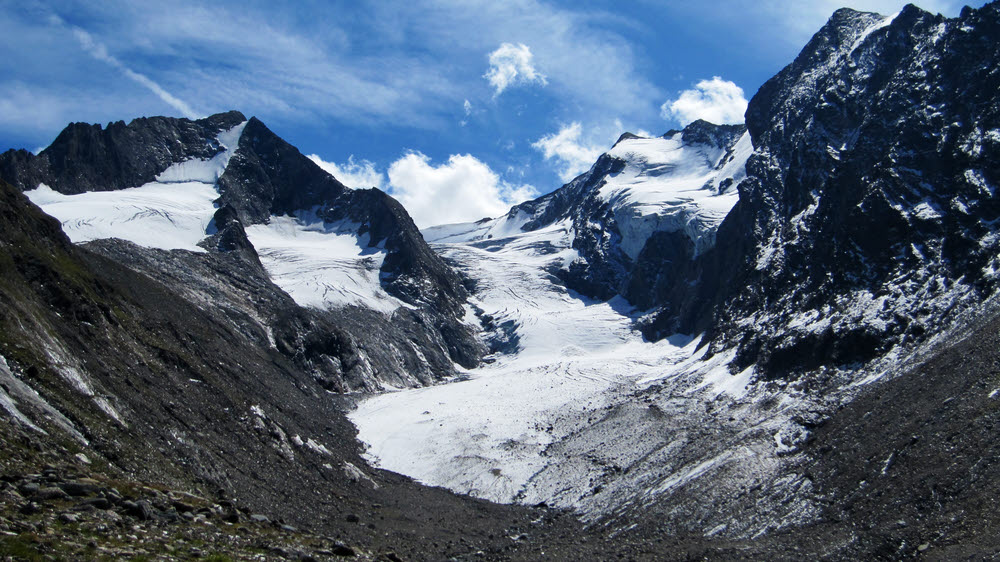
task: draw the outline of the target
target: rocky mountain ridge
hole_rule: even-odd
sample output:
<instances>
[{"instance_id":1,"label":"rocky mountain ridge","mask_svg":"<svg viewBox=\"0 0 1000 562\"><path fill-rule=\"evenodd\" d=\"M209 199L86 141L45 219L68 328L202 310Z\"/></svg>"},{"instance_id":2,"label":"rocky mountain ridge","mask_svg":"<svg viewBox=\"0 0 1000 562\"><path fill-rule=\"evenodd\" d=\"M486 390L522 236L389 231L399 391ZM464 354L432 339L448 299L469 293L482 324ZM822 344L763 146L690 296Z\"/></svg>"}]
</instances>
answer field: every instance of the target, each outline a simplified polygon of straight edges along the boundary
<instances>
[{"instance_id":1,"label":"rocky mountain ridge","mask_svg":"<svg viewBox=\"0 0 1000 562\"><path fill-rule=\"evenodd\" d=\"M893 18L839 10L792 64L766 83L750 102L746 122L756 148L747 165L748 178L739 185L740 201L719 229L717 248L705 268L722 281L717 288L707 284L693 297L714 302L715 350L738 343L737 369L755 363L762 374L773 378L826 366L849 365L910 348L948 326L960 310L973 308L995 292L996 237L993 226L1000 208L992 192L1000 176L996 163L1000 144L998 111L1000 6L991 3L951 20L908 6ZM707 326L706 320L680 317L679 326Z\"/></svg>"},{"instance_id":2,"label":"rocky mountain ridge","mask_svg":"<svg viewBox=\"0 0 1000 562\"><path fill-rule=\"evenodd\" d=\"M17 150L0 155L0 166L9 181L27 191L42 184L63 195L72 196L96 191L129 189L158 182L168 191L181 189L189 179L214 183L218 194L206 232L195 235L217 263L210 268L243 270L260 281L228 303L257 321L257 330L282 334L283 349L335 390L377 389L387 385L398 387L426 384L455 374L452 362L474 367L484 351L472 328L464 323L466 291L457 275L430 250L402 206L378 190L349 190L256 120L233 111L196 121L168 118L151 118L110 124L107 129L74 123L37 156ZM373 281L402 304L387 318L356 307L323 306L304 313L312 319L281 324L295 306L276 305L282 297L253 295L272 286L246 229L252 225L272 222L270 218L309 211L325 222L343 224L362 246L383 256ZM137 246L102 244L105 251L125 265L154 276L181 276L190 289L206 284L202 262L194 256L157 257ZM220 133L234 130L236 146L224 147ZM153 209L137 211L136 218L164 212ZM206 299L217 298L226 291L215 288ZM205 178L204 165L220 167ZM227 150L225 162L214 163ZM170 259L174 268L156 259ZM93 222L86 216L78 220L85 224ZM319 321L324 329L309 327ZM337 324L357 327L341 330Z\"/></svg>"},{"instance_id":3,"label":"rocky mountain ridge","mask_svg":"<svg viewBox=\"0 0 1000 562\"><path fill-rule=\"evenodd\" d=\"M505 237L562 225L570 234L570 246L577 255L551 271L571 288L587 296L607 300L619 293L641 308L649 308L662 298L658 295L687 274L681 273L694 258L714 245L716 228L737 200L736 184L743 175L743 165L752 148L743 125L716 125L699 120L679 131L674 129L657 138L644 138L627 132L586 172L558 190L515 206L503 217L467 225L448 225L426 229L423 234L432 242L481 241L487 245Z\"/></svg>"}]
</instances>

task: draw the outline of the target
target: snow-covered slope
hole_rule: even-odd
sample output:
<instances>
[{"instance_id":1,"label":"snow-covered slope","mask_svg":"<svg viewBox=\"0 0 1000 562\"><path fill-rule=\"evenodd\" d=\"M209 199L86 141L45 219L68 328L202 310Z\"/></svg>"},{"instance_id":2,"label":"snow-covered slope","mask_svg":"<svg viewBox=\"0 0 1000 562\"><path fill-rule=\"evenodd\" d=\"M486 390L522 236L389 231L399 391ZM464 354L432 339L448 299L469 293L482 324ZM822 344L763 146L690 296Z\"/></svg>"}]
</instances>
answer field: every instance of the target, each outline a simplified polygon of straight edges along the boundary
<instances>
[{"instance_id":1,"label":"snow-covered slope","mask_svg":"<svg viewBox=\"0 0 1000 562\"><path fill-rule=\"evenodd\" d=\"M142 273L164 279L193 300L239 310L250 333L264 333L269 345L279 347L329 390L348 391L424 385L455 374L454 364L475 366L486 350L475 338L475 327L464 323L466 292L459 277L430 249L401 205L379 190L350 190L258 121L234 111L196 120L156 117L102 125L71 124L39 155L13 150L0 154L0 173L55 218L75 243L98 241L90 247ZM235 272L229 278L232 288L219 281L219 273L236 269L248 276L268 277L269 283L241 285ZM275 307L273 294L284 290L292 300Z\"/></svg>"},{"instance_id":2,"label":"snow-covered slope","mask_svg":"<svg viewBox=\"0 0 1000 562\"><path fill-rule=\"evenodd\" d=\"M206 252L199 244L215 231L213 221L221 194L218 184L238 146L247 120L218 134L216 141L224 150L208 159L195 157L175 163L156 176L156 180L138 187L112 191L93 191L67 195L55 191L44 184L25 192L31 201L62 222L64 231L76 243L109 238L126 239L141 246L167 250L180 249L197 252ZM246 233L273 281L301 305L320 308L335 308L348 305L362 306L388 313L407 303L389 295L381 286L380 269L386 256L385 243L371 245L369 233L359 234L360 224L347 221L326 222L314 212L301 211L292 216L272 216L266 223L246 226Z\"/></svg>"},{"instance_id":3,"label":"snow-covered slope","mask_svg":"<svg viewBox=\"0 0 1000 562\"><path fill-rule=\"evenodd\" d=\"M303 212L294 217L272 217L267 224L253 225L246 228L246 233L271 277L272 281L284 290L300 305L321 308L334 308L347 305L361 306L387 313L407 304L385 292L380 283L380 270L386 255L384 246L370 246L368 234L358 235L360 225L347 222L328 223L310 213Z\"/></svg>"},{"instance_id":4,"label":"snow-covered slope","mask_svg":"<svg viewBox=\"0 0 1000 562\"><path fill-rule=\"evenodd\" d=\"M570 232L569 245L577 254L552 269L569 287L588 296L605 300L619 294L641 308L649 308L663 299L659 296L672 281L658 272L660 262L676 260L676 271L684 271L684 265L714 246L717 228L739 198L736 187L745 174L745 164L754 149L743 125L720 126L697 120L680 131L670 131L662 137L644 138L627 133L585 173L559 189L540 198L515 206L505 216L466 224L431 227L422 232L427 240L448 243L501 239L562 223Z\"/></svg>"},{"instance_id":5,"label":"snow-covered slope","mask_svg":"<svg viewBox=\"0 0 1000 562\"><path fill-rule=\"evenodd\" d=\"M491 364L466 372L467 380L418 390L390 393L367 399L351 415L374 463L424 481L497 501L541 502L580 507L591 490L586 468L573 475L560 474L560 493L553 498L550 488L557 484L544 476L551 465L566 462L564 455L552 454L552 448L587 425L587 420L623 400L630 392L681 372L690 388L719 381L730 394L742 396L748 375L737 380L715 374L703 380L705 373L725 373L723 357L709 363L693 362L696 340L684 336L649 344L632 327L634 309L621 297L605 302L591 300L568 289L547 271L574 257L569 226L562 222L495 241L443 244L435 247L475 282L477 290L471 302L496 330L495 336L506 345Z\"/></svg>"},{"instance_id":6,"label":"snow-covered slope","mask_svg":"<svg viewBox=\"0 0 1000 562\"><path fill-rule=\"evenodd\" d=\"M25 193L31 201L59 220L70 239L77 243L110 238L124 239L145 247L168 250L181 249L196 252L206 252L201 244L217 230L213 220L222 200L219 183L239 145L247 120L219 133L212 143L222 150L210 158L194 157L174 163L156 176L155 180L138 187L109 191L100 190L71 194L59 193L43 183ZM387 314L408 303L387 294L381 283L381 269L387 253L384 239L372 244L370 232L363 232L361 224L347 220L327 221L317 215L315 209L294 211L294 216L272 214L265 222L245 226L246 234L272 279L300 305L328 309L351 305L367 307Z\"/></svg>"},{"instance_id":7,"label":"snow-covered slope","mask_svg":"<svg viewBox=\"0 0 1000 562\"><path fill-rule=\"evenodd\" d=\"M64 230L73 242L77 243L106 238L122 238L143 246L168 250L175 249L204 252L198 245L209 233L212 219L216 211L215 201L220 197L217 184L237 147L246 121L218 134L217 142L225 149L209 159L193 158L174 164L156 176L155 180L139 187L113 191L93 191L68 195L57 192L43 183L25 193L31 201L62 222Z\"/></svg>"},{"instance_id":8,"label":"snow-covered slope","mask_svg":"<svg viewBox=\"0 0 1000 562\"><path fill-rule=\"evenodd\" d=\"M622 237L620 244L626 255L635 260L652 233L657 231L684 232L695 245L694 256L713 245L715 230L735 204L739 196L735 186L745 177L745 164L753 149L748 132L744 133L731 148L709 144L684 142L684 133L678 132L666 137L648 139L632 138L620 140L608 154L627 163L622 171L609 177L599 189L599 196L612 206Z\"/></svg>"},{"instance_id":9,"label":"snow-covered slope","mask_svg":"<svg viewBox=\"0 0 1000 562\"><path fill-rule=\"evenodd\" d=\"M736 186L745 175L745 164L753 149L749 136L741 126L718 126L697 120L682 131L671 131L661 137L645 138L627 133L590 170L556 192L515 207L504 217L472 223L430 227L423 231L425 238L433 242L459 242L506 237L548 226L560 220L573 227L588 226L598 227L619 237L614 242L630 260L636 260L651 235L656 232L684 232L695 246L695 255L713 245L715 230L738 199Z\"/></svg>"}]
</instances>

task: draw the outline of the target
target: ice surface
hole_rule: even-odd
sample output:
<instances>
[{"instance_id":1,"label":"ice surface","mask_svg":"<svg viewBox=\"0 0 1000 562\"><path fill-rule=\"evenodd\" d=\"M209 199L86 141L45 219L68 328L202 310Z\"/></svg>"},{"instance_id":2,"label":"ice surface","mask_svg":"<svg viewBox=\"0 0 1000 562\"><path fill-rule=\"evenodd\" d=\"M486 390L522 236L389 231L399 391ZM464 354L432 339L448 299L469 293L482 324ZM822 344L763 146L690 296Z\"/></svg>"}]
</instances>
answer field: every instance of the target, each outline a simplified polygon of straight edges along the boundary
<instances>
[{"instance_id":1,"label":"ice surface","mask_svg":"<svg viewBox=\"0 0 1000 562\"><path fill-rule=\"evenodd\" d=\"M549 271L575 258L569 221L523 234L515 217L473 225L452 225L431 229L431 239L454 241L434 247L478 283L473 305L492 316L496 325L513 325L519 348L498 357L494 363L467 372L467 380L432 387L387 393L364 400L350 416L368 447L367 458L376 465L431 484L501 502L550 500L550 505L574 506L589 489L584 478L568 487L574 490L555 498L548 495L547 483L539 475L560 457L548 454L549 448L570 436L579 422L604 407L620 402L629 392L674 378L684 378L688 391L710 398L724 392L743 396L749 383L750 371L735 377L723 373L732 355L719 354L710 361L701 361L696 339L680 336L654 343L646 342L632 327L636 312L620 297L607 302L594 302L568 290ZM492 239L482 237L487 230L497 235Z\"/></svg>"},{"instance_id":2,"label":"ice surface","mask_svg":"<svg viewBox=\"0 0 1000 562\"><path fill-rule=\"evenodd\" d=\"M613 204L617 221L622 231L621 248L634 260L652 233L656 231L683 231L695 244L696 255L714 244L714 231L739 199L736 186L745 176L745 163L754 150L748 133L744 133L734 147L731 159L723 161L726 151L717 147L698 144L686 144L679 133L670 138L634 138L621 141L608 154L624 160L627 167L620 173L609 178L599 192L602 198Z\"/></svg>"},{"instance_id":3,"label":"ice surface","mask_svg":"<svg viewBox=\"0 0 1000 562\"><path fill-rule=\"evenodd\" d=\"M31 201L62 223L62 228L73 242L77 243L106 238L118 238L131 241L142 246L167 250L180 249L196 252L205 252L197 244L206 237L208 228L215 212L215 201L220 197L216 184L236 149L245 122L219 134L218 140L225 149L209 160L194 159L174 164L157 176L156 180L139 187L115 191L90 192L73 195L63 195L41 183L36 189L24 192Z\"/></svg>"},{"instance_id":4,"label":"ice surface","mask_svg":"<svg viewBox=\"0 0 1000 562\"><path fill-rule=\"evenodd\" d=\"M62 223L62 228L73 242L78 243L107 238L118 238L128 240L142 246L167 250L180 249L196 252L205 252L196 244L206 237L206 232L215 212L214 201L220 196L214 185L198 182L188 182L168 184L153 182L140 187L116 191L91 192L74 195L63 195L42 184L34 190L25 192L30 200Z\"/></svg>"},{"instance_id":5,"label":"ice surface","mask_svg":"<svg viewBox=\"0 0 1000 562\"><path fill-rule=\"evenodd\" d=\"M369 235L357 236L359 225L346 222L326 223L311 213L302 212L295 216L271 217L269 224L247 226L246 231L272 281L286 292L300 305L317 308L332 308L350 305L364 306L385 312L390 312L406 304L383 291L380 282L380 270L386 251L378 247L369 247Z\"/></svg>"}]
</instances>

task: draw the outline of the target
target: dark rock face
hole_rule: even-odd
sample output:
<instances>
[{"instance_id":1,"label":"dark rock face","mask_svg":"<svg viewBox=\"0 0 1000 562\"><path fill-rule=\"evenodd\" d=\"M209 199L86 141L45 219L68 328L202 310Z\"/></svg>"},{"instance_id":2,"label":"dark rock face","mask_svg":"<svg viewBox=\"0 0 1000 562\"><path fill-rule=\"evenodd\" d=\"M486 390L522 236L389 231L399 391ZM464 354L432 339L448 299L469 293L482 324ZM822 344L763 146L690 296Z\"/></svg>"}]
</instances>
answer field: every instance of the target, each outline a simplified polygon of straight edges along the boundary
<instances>
[{"instance_id":1,"label":"dark rock face","mask_svg":"<svg viewBox=\"0 0 1000 562\"><path fill-rule=\"evenodd\" d=\"M358 225L358 235L368 235L370 247L382 246L387 252L380 271L383 285L387 292L410 304L428 308L422 314L429 315L427 324L439 334L447 334L448 347L454 351L452 358L461 365L471 367L477 364L483 353L472 332L458 321L464 314L462 307L467 295L458 275L431 251L402 205L378 189L350 190L268 129L257 118L251 118L244 129L240 144L224 174L219 179L221 210L230 208L242 225L264 222L272 215L293 214L298 211L314 209L319 217L330 222L346 220ZM240 245L238 228L230 236L234 239L227 246ZM225 216L226 224L231 224L231 217Z\"/></svg>"},{"instance_id":2,"label":"dark rock face","mask_svg":"<svg viewBox=\"0 0 1000 562\"><path fill-rule=\"evenodd\" d=\"M267 222L271 215L287 215L335 200L349 189L304 156L295 148L273 133L258 119L250 118L240 139L239 146L224 174L219 178L220 206L231 205L243 223L247 225Z\"/></svg>"},{"instance_id":3,"label":"dark rock face","mask_svg":"<svg viewBox=\"0 0 1000 562\"><path fill-rule=\"evenodd\" d=\"M10 150L0 156L0 177L22 190L34 189L41 182L61 193L72 194L94 191L108 191L140 186L151 181L171 164L192 158L210 158L222 150L215 140L217 134L246 120L237 110L194 121L164 117L138 118L127 125L122 121L111 123L105 129L98 124L73 123L63 130L53 143L36 156L24 150Z\"/></svg>"},{"instance_id":4,"label":"dark rock face","mask_svg":"<svg viewBox=\"0 0 1000 562\"><path fill-rule=\"evenodd\" d=\"M688 144L699 144L720 147L728 149L732 148L740 138L747 130L745 125L738 124L730 125L717 125L700 119L688 124L682 131L672 130L662 135L667 139L677 133L682 133L684 142Z\"/></svg>"},{"instance_id":5,"label":"dark rock face","mask_svg":"<svg viewBox=\"0 0 1000 562\"><path fill-rule=\"evenodd\" d=\"M271 327L296 343L282 349L339 391L428 384L454 374L452 360L466 367L476 366L486 350L472 329L460 321L467 294L459 277L426 244L407 213L395 200L379 190L350 190L253 117L248 121L240 112L230 112L195 121L169 118L138 118L129 124L113 123L106 128L73 123L38 157L23 151L10 151L0 156L0 175L23 190L35 188L40 182L66 194L135 187L153 180L171 164L194 158L207 159L222 151L216 135L247 120L237 148L217 183L220 193L217 210L204 246L214 252L213 265L207 268L195 257L174 258L163 252L147 252L128 244L98 243L94 248L133 269L141 263L149 275L162 278L164 269L174 268L174 275L191 287L213 287L202 297L234 296L219 289L219 278L255 279L259 294L248 290L238 296L249 301L229 304L251 315L285 323ZM293 309L298 308L269 282L244 227L269 221L270 216L312 211L326 221L348 221L356 226L358 236L368 234L369 244L386 250L380 273L385 290L418 310L399 310L391 319L358 309L339 311L300 311L290 316L277 314L274 303ZM337 345L308 343L317 339L341 342Z\"/></svg>"},{"instance_id":6,"label":"dark rock face","mask_svg":"<svg viewBox=\"0 0 1000 562\"><path fill-rule=\"evenodd\" d=\"M700 259L702 283L672 299L699 303L685 310L667 305L646 329L653 338L673 331L711 331L714 350L739 345L737 369L755 363L769 377L828 365L847 364L877 358L897 344L908 345L941 328L957 310L977 302L996 289L996 219L1000 214L1000 204L993 194L1000 177L1000 7L995 2L951 21L908 6L889 24L881 16L840 9L791 65L765 84L750 102L746 121L756 149L747 166L748 177L739 185L740 201L718 230L716 247Z\"/></svg>"}]
</instances>

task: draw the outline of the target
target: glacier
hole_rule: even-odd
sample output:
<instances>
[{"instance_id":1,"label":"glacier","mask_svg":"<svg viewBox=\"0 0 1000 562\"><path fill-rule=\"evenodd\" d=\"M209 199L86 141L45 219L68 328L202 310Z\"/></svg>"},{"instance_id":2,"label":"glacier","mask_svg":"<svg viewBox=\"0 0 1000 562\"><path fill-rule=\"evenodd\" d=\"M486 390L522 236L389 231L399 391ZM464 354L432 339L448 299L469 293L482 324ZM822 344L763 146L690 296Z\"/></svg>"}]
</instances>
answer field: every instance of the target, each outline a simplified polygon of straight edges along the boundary
<instances>
[{"instance_id":1,"label":"glacier","mask_svg":"<svg viewBox=\"0 0 1000 562\"><path fill-rule=\"evenodd\" d=\"M217 183L238 146L246 121L218 134L217 141L225 149L210 159L194 158L174 164L156 176L155 181L137 187L115 191L93 191L70 195L59 193L44 184L25 192L26 196L48 214L60 220L64 231L74 243L110 238L118 238L128 240L141 246L166 250L180 249L195 252L205 252L198 245L209 233L216 208L215 202L219 197Z\"/></svg>"}]
</instances>

